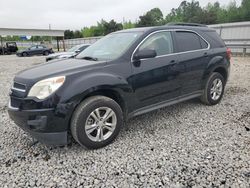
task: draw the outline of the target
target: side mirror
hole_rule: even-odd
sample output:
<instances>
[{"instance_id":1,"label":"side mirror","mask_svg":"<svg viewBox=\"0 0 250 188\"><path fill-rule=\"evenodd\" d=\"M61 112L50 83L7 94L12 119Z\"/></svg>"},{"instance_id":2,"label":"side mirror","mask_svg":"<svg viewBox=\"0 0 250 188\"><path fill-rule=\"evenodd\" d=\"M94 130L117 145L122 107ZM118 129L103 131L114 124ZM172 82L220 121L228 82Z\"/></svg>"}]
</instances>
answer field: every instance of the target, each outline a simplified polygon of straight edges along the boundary
<instances>
[{"instance_id":1,"label":"side mirror","mask_svg":"<svg viewBox=\"0 0 250 188\"><path fill-rule=\"evenodd\" d=\"M81 51L80 50L76 50L75 53L80 53Z\"/></svg>"},{"instance_id":2,"label":"side mirror","mask_svg":"<svg viewBox=\"0 0 250 188\"><path fill-rule=\"evenodd\" d=\"M144 49L142 50L141 50L135 53L134 57L132 58L135 60L145 59L149 58L153 58L157 56L157 54L155 50L149 49Z\"/></svg>"}]
</instances>

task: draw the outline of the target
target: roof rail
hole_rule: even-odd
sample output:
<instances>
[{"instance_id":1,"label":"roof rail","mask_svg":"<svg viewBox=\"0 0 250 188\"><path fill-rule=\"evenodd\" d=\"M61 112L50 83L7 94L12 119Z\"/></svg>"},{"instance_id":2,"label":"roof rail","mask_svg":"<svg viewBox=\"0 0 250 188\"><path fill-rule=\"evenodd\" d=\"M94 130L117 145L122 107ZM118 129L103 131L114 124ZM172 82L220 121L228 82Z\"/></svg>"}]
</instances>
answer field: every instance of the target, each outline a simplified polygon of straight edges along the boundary
<instances>
[{"instance_id":1,"label":"roof rail","mask_svg":"<svg viewBox=\"0 0 250 188\"><path fill-rule=\"evenodd\" d=\"M178 23L172 22L171 24L171 22L166 25L171 26L188 26L203 27L209 27L207 25L195 23L186 23L182 22L184 23L180 22L176 22Z\"/></svg>"}]
</instances>

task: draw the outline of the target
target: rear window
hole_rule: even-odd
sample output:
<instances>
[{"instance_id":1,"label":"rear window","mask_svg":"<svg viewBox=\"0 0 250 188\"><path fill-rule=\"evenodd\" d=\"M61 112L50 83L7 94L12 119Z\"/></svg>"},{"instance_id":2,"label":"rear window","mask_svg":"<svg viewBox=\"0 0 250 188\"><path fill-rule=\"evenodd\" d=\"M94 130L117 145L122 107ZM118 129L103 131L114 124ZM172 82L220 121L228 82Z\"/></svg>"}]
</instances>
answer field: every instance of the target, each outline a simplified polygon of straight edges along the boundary
<instances>
[{"instance_id":1,"label":"rear window","mask_svg":"<svg viewBox=\"0 0 250 188\"><path fill-rule=\"evenodd\" d=\"M224 42L221 38L216 31L212 31L213 30L209 31L205 31L204 33L206 34L206 38L210 44L213 48L218 48L225 47L225 43Z\"/></svg>"},{"instance_id":2,"label":"rear window","mask_svg":"<svg viewBox=\"0 0 250 188\"><path fill-rule=\"evenodd\" d=\"M178 47L178 52L193 51L193 50L206 49L208 46L207 42L204 41L200 36L195 33L186 31L176 31L176 40Z\"/></svg>"}]
</instances>

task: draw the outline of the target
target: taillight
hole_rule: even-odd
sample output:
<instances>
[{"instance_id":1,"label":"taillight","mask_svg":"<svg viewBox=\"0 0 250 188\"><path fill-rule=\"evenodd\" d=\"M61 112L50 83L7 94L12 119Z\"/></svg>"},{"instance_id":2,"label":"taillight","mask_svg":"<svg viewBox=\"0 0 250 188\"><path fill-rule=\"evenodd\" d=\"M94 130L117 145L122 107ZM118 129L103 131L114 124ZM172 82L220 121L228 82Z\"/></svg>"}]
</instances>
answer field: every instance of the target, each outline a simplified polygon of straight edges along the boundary
<instances>
[{"instance_id":1,"label":"taillight","mask_svg":"<svg viewBox=\"0 0 250 188\"><path fill-rule=\"evenodd\" d=\"M231 49L229 48L228 47L226 51L228 60L230 60L232 55Z\"/></svg>"}]
</instances>

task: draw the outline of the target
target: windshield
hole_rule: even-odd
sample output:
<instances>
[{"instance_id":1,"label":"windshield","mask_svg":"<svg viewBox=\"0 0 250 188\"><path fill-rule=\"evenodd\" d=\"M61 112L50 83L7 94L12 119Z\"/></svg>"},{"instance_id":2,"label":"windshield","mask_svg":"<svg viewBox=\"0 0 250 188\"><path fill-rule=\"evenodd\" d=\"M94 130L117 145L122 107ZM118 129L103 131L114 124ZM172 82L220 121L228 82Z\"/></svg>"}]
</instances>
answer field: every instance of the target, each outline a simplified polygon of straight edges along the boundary
<instances>
[{"instance_id":1,"label":"windshield","mask_svg":"<svg viewBox=\"0 0 250 188\"><path fill-rule=\"evenodd\" d=\"M104 37L96 42L78 55L76 58L83 59L81 58L96 60L113 60L121 56L133 43L140 35L141 37L142 32L123 32L119 33L116 33L110 34Z\"/></svg>"},{"instance_id":2,"label":"windshield","mask_svg":"<svg viewBox=\"0 0 250 188\"><path fill-rule=\"evenodd\" d=\"M68 52L75 52L77 49L78 51L78 49L80 45L76 45L78 46L75 46L69 49Z\"/></svg>"}]
</instances>

